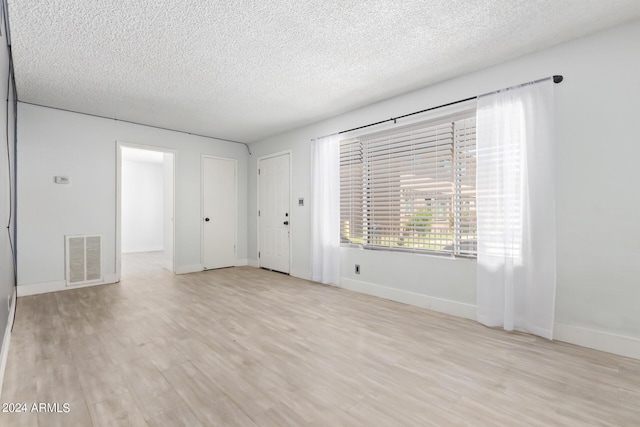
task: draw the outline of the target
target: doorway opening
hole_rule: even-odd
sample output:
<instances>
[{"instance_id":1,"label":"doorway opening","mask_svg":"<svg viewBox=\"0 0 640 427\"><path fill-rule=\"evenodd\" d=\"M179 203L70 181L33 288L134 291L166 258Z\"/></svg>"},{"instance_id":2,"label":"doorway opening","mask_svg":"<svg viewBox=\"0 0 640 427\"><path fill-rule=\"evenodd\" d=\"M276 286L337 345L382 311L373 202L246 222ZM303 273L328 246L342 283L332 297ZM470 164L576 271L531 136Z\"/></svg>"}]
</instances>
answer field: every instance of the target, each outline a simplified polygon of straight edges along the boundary
<instances>
[{"instance_id":1,"label":"doorway opening","mask_svg":"<svg viewBox=\"0 0 640 427\"><path fill-rule=\"evenodd\" d=\"M175 269L174 257L174 210L175 152L154 147L118 143L118 163L116 253L116 271L119 279L124 275L143 274L167 270L173 273Z\"/></svg>"}]
</instances>

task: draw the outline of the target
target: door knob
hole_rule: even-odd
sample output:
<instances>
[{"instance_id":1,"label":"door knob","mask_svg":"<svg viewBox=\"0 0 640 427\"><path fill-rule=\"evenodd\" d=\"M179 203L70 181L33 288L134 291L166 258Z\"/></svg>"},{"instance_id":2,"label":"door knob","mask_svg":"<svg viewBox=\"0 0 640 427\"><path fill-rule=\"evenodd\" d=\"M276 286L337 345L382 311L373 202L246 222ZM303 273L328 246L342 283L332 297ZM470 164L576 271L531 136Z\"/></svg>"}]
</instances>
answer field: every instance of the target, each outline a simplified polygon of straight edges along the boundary
<instances>
[{"instance_id":1,"label":"door knob","mask_svg":"<svg viewBox=\"0 0 640 427\"><path fill-rule=\"evenodd\" d=\"M208 222L210 221L210 218L206 217L208 218L205 218L205 221Z\"/></svg>"},{"instance_id":2,"label":"door knob","mask_svg":"<svg viewBox=\"0 0 640 427\"><path fill-rule=\"evenodd\" d=\"M289 221L284 221L283 225L284 224L285 225L289 225Z\"/></svg>"}]
</instances>

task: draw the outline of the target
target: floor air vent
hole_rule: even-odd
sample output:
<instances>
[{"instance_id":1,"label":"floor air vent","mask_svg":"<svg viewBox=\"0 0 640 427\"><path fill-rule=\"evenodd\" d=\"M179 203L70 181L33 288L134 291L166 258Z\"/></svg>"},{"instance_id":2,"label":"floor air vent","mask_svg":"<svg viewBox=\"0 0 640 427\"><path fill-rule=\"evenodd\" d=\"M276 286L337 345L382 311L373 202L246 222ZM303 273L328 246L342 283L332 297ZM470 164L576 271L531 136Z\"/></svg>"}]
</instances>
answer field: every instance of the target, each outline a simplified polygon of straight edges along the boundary
<instances>
[{"instance_id":1,"label":"floor air vent","mask_svg":"<svg viewBox=\"0 0 640 427\"><path fill-rule=\"evenodd\" d=\"M103 280L101 261L101 235L82 235L80 236L65 236L66 250L66 274L67 286L79 285Z\"/></svg>"}]
</instances>

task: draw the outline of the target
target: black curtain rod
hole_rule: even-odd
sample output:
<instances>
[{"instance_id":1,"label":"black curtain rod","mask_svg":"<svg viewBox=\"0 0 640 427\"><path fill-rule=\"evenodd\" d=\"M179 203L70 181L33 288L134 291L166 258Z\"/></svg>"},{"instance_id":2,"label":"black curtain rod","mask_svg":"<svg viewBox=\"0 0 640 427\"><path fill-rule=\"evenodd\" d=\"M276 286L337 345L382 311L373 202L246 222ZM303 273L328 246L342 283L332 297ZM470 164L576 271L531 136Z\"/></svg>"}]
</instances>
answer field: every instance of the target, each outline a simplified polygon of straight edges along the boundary
<instances>
[{"instance_id":1,"label":"black curtain rod","mask_svg":"<svg viewBox=\"0 0 640 427\"><path fill-rule=\"evenodd\" d=\"M369 124L346 130L338 132L338 134L342 134L361 129L366 128L380 124L389 122L393 121L395 123L399 119L400 119L434 110L461 103L469 101L478 98L478 96L474 96L468 98L455 101L437 106L425 109L388 119ZM563 75L553 75L553 82L557 84L563 81ZM542 79L536 80L530 83L537 83L547 79L546 77Z\"/></svg>"}]
</instances>

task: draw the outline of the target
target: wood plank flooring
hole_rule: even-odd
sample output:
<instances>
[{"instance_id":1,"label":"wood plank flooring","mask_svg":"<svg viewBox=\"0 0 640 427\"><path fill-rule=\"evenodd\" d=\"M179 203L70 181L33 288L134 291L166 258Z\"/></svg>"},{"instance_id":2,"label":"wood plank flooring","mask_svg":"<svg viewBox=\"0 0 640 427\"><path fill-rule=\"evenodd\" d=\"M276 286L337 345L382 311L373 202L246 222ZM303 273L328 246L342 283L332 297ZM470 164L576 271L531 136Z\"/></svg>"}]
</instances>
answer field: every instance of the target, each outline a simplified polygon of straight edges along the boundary
<instances>
[{"instance_id":1,"label":"wood plank flooring","mask_svg":"<svg viewBox=\"0 0 640 427\"><path fill-rule=\"evenodd\" d=\"M249 267L242 267L176 276L162 270L132 269L121 283L20 298L1 400L7 403L69 403L69 413L0 413L0 426L397 426L528 426L583 425L640 426L640 361L521 334L490 329L470 321Z\"/></svg>"}]
</instances>

